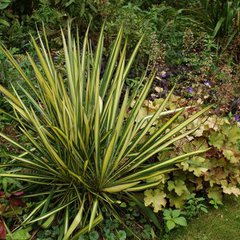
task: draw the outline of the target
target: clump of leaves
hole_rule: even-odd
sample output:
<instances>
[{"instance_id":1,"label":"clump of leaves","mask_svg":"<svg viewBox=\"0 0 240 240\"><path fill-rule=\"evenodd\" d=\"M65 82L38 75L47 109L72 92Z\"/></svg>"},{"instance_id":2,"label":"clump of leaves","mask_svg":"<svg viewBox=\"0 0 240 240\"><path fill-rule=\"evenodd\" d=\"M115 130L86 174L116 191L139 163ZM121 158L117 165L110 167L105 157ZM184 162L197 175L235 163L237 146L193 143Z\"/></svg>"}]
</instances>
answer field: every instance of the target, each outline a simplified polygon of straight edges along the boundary
<instances>
[{"instance_id":1,"label":"clump of leaves","mask_svg":"<svg viewBox=\"0 0 240 240\"><path fill-rule=\"evenodd\" d=\"M240 195L239 183L240 151L239 145L240 139L240 129L238 125L231 122L226 118L221 118L213 114L211 117L201 117L193 122L189 127L197 126L201 122L201 126L194 132L192 137L186 137L186 138L174 143L175 147L175 152L171 151L166 151L158 155L159 162L168 157L173 157L180 153L183 154L195 150L205 149L211 146L210 150L197 156L193 156L178 164L179 170L169 174L166 174L156 177L161 183L156 188L145 191L145 204L153 207L156 212L164 209L169 203L171 207L174 207L182 209L189 208L191 215L202 211L206 212L206 208L204 203L204 199L196 197L192 198L192 196L200 192L206 200L209 199L209 202L216 208L222 204L222 198L223 194L229 194ZM163 99L155 99L157 100L145 104L141 113L143 117L153 113L157 110L155 108ZM176 101L177 97L172 97L165 110L176 108L177 104L183 104L184 98ZM150 132L151 135L158 126L162 124L163 118L157 121ZM189 117L187 111L184 117Z\"/></svg>"},{"instance_id":2,"label":"clump of leaves","mask_svg":"<svg viewBox=\"0 0 240 240\"><path fill-rule=\"evenodd\" d=\"M15 233L11 233L9 232L6 236L6 240L29 240L31 237L30 233L29 233L31 229L32 228L27 228L29 229L20 229L14 232Z\"/></svg>"},{"instance_id":3,"label":"clump of leaves","mask_svg":"<svg viewBox=\"0 0 240 240\"><path fill-rule=\"evenodd\" d=\"M172 230L178 226L187 226L187 222L185 218L182 214L180 210L174 209L165 209L163 212L163 218L165 222L167 230L167 231L171 231Z\"/></svg>"},{"instance_id":4,"label":"clump of leaves","mask_svg":"<svg viewBox=\"0 0 240 240\"><path fill-rule=\"evenodd\" d=\"M166 194L162 191L158 189L149 189L144 192L145 196L144 201L145 202L145 206L150 206L150 205L154 208L154 212L157 212L161 210L165 207L167 202L166 201Z\"/></svg>"},{"instance_id":5,"label":"clump of leaves","mask_svg":"<svg viewBox=\"0 0 240 240\"><path fill-rule=\"evenodd\" d=\"M196 197L196 194L191 194L189 198L188 197L187 202L184 208L185 212L186 212L186 216L190 218L196 216L201 212L205 212L206 213L208 212L207 207L204 203L206 201L204 197Z\"/></svg>"}]
</instances>

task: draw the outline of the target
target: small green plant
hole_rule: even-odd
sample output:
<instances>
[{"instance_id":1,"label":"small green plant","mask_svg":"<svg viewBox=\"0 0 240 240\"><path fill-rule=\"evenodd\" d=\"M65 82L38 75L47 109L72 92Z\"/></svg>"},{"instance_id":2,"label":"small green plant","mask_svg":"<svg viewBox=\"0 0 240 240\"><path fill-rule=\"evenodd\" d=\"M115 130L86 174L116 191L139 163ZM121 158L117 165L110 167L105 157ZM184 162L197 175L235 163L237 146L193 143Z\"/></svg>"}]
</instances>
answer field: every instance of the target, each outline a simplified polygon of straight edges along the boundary
<instances>
[{"instance_id":1,"label":"small green plant","mask_svg":"<svg viewBox=\"0 0 240 240\"><path fill-rule=\"evenodd\" d=\"M187 222L185 217L184 217L182 212L180 211L182 210L172 209L165 209L163 212L163 220L164 218L166 228L168 232L172 230L178 226L187 226Z\"/></svg>"},{"instance_id":2,"label":"small green plant","mask_svg":"<svg viewBox=\"0 0 240 240\"><path fill-rule=\"evenodd\" d=\"M185 205L184 208L187 217L191 218L198 215L201 212L207 213L208 212L207 207L204 203L206 201L204 197L196 197L196 193L195 195L194 193L189 196Z\"/></svg>"},{"instance_id":3,"label":"small green plant","mask_svg":"<svg viewBox=\"0 0 240 240\"><path fill-rule=\"evenodd\" d=\"M31 229L31 228L27 229L21 229L17 230L13 233L11 233L9 232L6 236L6 240L29 240L31 237L30 233L29 233Z\"/></svg>"},{"instance_id":4,"label":"small green plant","mask_svg":"<svg viewBox=\"0 0 240 240\"><path fill-rule=\"evenodd\" d=\"M217 199L212 199L209 201L209 205L210 204L216 209L218 209L220 205L222 205L224 204L220 201L215 200Z\"/></svg>"}]
</instances>

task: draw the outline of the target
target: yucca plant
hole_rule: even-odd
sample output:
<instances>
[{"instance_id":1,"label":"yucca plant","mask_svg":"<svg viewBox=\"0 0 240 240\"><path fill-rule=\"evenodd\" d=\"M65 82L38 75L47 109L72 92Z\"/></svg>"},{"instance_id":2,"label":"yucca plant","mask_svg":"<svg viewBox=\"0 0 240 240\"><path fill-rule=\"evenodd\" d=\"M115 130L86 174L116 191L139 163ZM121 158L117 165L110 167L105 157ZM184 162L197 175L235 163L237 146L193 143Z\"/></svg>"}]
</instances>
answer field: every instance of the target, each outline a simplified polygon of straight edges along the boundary
<instances>
[{"instance_id":1,"label":"yucca plant","mask_svg":"<svg viewBox=\"0 0 240 240\"><path fill-rule=\"evenodd\" d=\"M160 182L147 183L147 180L165 172L172 171L174 164L202 151L193 152L160 162L149 162L149 158L168 149L174 142L194 132L196 129L184 131L185 127L209 109L208 107L198 112L176 127L170 127L185 109L178 109L169 120L156 131L151 137L146 138L150 128L155 121L162 115L171 92L167 97L159 109L153 116L136 121L139 112L154 78L154 74L150 77L142 76L139 87L130 94L129 90L123 91L124 83L140 44L141 39L127 62L126 55L127 43L122 44L123 29L119 31L102 75L101 73L104 36L102 28L95 52L93 50L86 34L81 49L78 36L74 40L69 26L68 31L68 41L62 33L63 46L65 55L65 72L61 75L55 67L46 38L39 35L39 44L32 37L32 42L41 66L39 67L34 59L28 53L28 58L35 74L37 84L33 83L23 71L6 48L1 48L24 80L30 86L31 92L18 85L19 92L13 85L13 93L0 85L0 90L12 106L15 114L14 118L18 122L20 130L32 147L28 148L12 140L4 134L0 135L22 150L22 154L18 156L11 156L12 160L0 167L6 169L5 173L0 173L0 177L7 177L16 178L26 183L24 190L25 196L37 199L38 203L22 224L31 224L37 222L45 228L54 221L62 224L62 235L59 239L76 239L102 221L103 217L102 209L109 211L120 221L120 217L116 210L116 202L120 201L125 197L132 198L157 225L157 221L152 212L145 207L134 194L155 186ZM140 88L144 82L144 88ZM131 106L134 99L135 104Z\"/></svg>"}]
</instances>

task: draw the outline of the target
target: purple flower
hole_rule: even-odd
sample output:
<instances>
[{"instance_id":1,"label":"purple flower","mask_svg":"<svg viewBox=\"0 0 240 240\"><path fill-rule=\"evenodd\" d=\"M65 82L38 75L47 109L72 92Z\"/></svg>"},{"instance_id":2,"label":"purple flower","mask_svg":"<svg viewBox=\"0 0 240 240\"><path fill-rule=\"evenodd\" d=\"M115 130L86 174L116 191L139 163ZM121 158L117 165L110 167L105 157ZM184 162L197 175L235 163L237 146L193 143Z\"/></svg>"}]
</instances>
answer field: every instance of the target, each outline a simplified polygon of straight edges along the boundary
<instances>
[{"instance_id":1,"label":"purple flower","mask_svg":"<svg viewBox=\"0 0 240 240\"><path fill-rule=\"evenodd\" d=\"M167 77L167 73L164 71L163 70L160 74L161 78L166 79Z\"/></svg>"},{"instance_id":2,"label":"purple flower","mask_svg":"<svg viewBox=\"0 0 240 240\"><path fill-rule=\"evenodd\" d=\"M210 88L211 86L210 81L206 81L204 84Z\"/></svg>"},{"instance_id":3,"label":"purple flower","mask_svg":"<svg viewBox=\"0 0 240 240\"><path fill-rule=\"evenodd\" d=\"M188 93L193 94L194 91L192 87L188 87L187 90Z\"/></svg>"},{"instance_id":4,"label":"purple flower","mask_svg":"<svg viewBox=\"0 0 240 240\"><path fill-rule=\"evenodd\" d=\"M234 117L236 122L240 122L240 116L239 115L235 115Z\"/></svg>"}]
</instances>

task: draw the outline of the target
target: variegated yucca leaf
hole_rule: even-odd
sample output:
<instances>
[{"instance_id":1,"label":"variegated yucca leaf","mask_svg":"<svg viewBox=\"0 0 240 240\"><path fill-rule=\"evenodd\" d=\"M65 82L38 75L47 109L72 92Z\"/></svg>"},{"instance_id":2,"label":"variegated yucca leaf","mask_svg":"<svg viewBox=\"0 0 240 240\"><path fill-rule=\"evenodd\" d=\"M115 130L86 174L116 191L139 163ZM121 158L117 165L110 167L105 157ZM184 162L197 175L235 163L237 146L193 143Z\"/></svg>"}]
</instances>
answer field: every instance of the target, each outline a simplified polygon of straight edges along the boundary
<instances>
[{"instance_id":1,"label":"variegated yucca leaf","mask_svg":"<svg viewBox=\"0 0 240 240\"><path fill-rule=\"evenodd\" d=\"M36 198L39 202L22 224L28 224L36 222L45 227L56 221L62 224L61 233L62 239L77 239L82 234L90 230L103 219L101 208L111 211L115 217L120 218L115 208L117 197L129 197L136 201L140 207L144 207L134 194L160 184L157 182L147 183L147 180L165 172L172 171L175 164L192 155L203 152L203 150L193 152L160 162L151 163L147 160L156 154L168 149L174 142L192 133L197 129L183 131L188 125L210 108L208 107L193 115L176 127L171 125L185 109L179 109L175 112L171 112L171 118L146 140L147 135L153 123L160 117L166 114L164 110L173 90L169 94L159 109L154 115L137 122L136 119L154 78L154 73L149 78L143 75L139 83L139 87L130 93L129 90L123 91L124 83L132 64L142 39L138 43L131 56L126 61L126 54L127 44L122 44L123 30L120 29L110 53L106 66L102 65L102 59L104 40L103 27L95 51L91 47L87 32L80 49L79 38L73 39L69 26L67 40L62 32L65 67L64 75L60 74L54 64L45 34L43 38L39 34L38 43L32 37L32 42L38 59L38 63L28 54L28 58L35 75L36 85L31 81L10 53L5 47L0 47L27 84L29 91L19 85L18 90L12 85L13 91L8 90L0 85L0 90L12 106L20 129L32 147L27 148L4 135L0 135L22 150L22 154L18 156L11 156L12 160L0 166L7 169L0 176L16 178L27 183L24 190L27 197ZM157 226L157 219L149 210L143 209L152 219ZM134 98L136 103L131 107ZM104 67L104 74L100 73ZM144 87L139 89L143 83Z\"/></svg>"}]
</instances>

